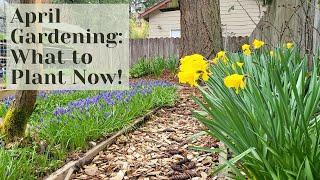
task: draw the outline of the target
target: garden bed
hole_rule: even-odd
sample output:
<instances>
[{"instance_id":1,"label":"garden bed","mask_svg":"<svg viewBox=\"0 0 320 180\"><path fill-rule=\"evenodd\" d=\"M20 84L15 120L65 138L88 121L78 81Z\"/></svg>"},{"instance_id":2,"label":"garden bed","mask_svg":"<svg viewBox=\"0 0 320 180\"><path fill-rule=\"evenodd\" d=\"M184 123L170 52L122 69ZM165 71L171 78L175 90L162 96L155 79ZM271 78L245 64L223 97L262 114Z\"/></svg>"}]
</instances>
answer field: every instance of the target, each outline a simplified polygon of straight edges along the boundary
<instances>
[{"instance_id":1,"label":"garden bed","mask_svg":"<svg viewBox=\"0 0 320 180\"><path fill-rule=\"evenodd\" d=\"M192 117L192 109L199 110L199 106L196 105L194 101L190 99L190 94L198 96L199 94L195 89L182 87L178 89L179 99L174 106L161 108L154 114L150 118L144 125L132 132L120 136L113 144L101 151L94 157L92 162L82 167L71 176L71 179L145 179L156 180L161 179L184 180L193 178L198 179L214 179L210 172L212 167L219 164L218 154L205 152L196 150L192 147L197 146L209 148L213 147L218 148L218 142L203 132L204 128L196 119Z\"/></svg>"},{"instance_id":2,"label":"garden bed","mask_svg":"<svg viewBox=\"0 0 320 180\"><path fill-rule=\"evenodd\" d=\"M6 145L6 149L0 148L0 158L2 162L0 166L0 179L35 179L43 177L64 164L72 160L76 153L83 154L89 147L88 142L92 141L96 143L113 133L131 124L134 119L144 114L153 108L171 104L175 101L176 93L176 89L173 84L162 81L142 81L132 83L129 91L114 91L110 92L90 91L58 91L50 93L40 92L38 98L37 107L31 118L28 129L27 137L19 143ZM0 107L0 117L4 115L9 105L13 98L8 96Z\"/></svg>"}]
</instances>

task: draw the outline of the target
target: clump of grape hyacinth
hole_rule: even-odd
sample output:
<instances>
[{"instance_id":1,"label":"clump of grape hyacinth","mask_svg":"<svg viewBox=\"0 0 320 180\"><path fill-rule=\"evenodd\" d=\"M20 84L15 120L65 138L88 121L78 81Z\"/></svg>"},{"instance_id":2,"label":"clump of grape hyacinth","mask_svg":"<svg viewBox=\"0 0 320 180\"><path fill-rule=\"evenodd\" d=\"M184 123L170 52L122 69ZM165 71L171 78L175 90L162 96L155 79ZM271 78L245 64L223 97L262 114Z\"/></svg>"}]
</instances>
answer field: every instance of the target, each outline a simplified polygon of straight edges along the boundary
<instances>
[{"instance_id":1,"label":"clump of grape hyacinth","mask_svg":"<svg viewBox=\"0 0 320 180\"><path fill-rule=\"evenodd\" d=\"M52 95L52 94L56 95L63 94L67 94L75 92L74 90L56 90L54 91L40 91L38 94L38 98L42 98L45 99L49 96L47 95ZM13 101L15 97L12 95L10 96L9 96L1 100L0 98L0 102L2 101L6 107L9 107L12 102Z\"/></svg>"},{"instance_id":2,"label":"clump of grape hyacinth","mask_svg":"<svg viewBox=\"0 0 320 180\"><path fill-rule=\"evenodd\" d=\"M139 94L145 96L153 92L153 89L157 87L166 87L173 86L173 83L168 82L159 80L141 80L130 84L129 90L119 91L121 90L113 91L104 91L94 96L85 98L70 102L66 107L58 107L54 110L53 115L58 116L71 113L74 109L87 110L91 106L95 105L99 105L103 109L104 104L99 102L104 102L108 106L113 106L119 103L128 103L135 95ZM38 98L46 99L48 96L53 94L56 95L71 94L77 91L71 90L58 90L54 91L39 91ZM10 96L1 100L4 104L7 109L14 99L14 96Z\"/></svg>"},{"instance_id":3,"label":"clump of grape hyacinth","mask_svg":"<svg viewBox=\"0 0 320 180\"><path fill-rule=\"evenodd\" d=\"M171 83L159 80L155 80L151 81L142 80L134 83L131 83L130 86L129 90L119 91L121 90L113 91L106 91L99 94L95 96L82 99L70 102L67 107L57 107L53 113L56 116L72 113L71 112L76 109L83 110L87 110L91 106L97 105L101 105L100 102L105 102L105 104L109 106L113 106L119 103L128 103L135 95L139 94L145 96L152 93L154 88L159 87L166 87L173 86L173 84Z\"/></svg>"}]
</instances>

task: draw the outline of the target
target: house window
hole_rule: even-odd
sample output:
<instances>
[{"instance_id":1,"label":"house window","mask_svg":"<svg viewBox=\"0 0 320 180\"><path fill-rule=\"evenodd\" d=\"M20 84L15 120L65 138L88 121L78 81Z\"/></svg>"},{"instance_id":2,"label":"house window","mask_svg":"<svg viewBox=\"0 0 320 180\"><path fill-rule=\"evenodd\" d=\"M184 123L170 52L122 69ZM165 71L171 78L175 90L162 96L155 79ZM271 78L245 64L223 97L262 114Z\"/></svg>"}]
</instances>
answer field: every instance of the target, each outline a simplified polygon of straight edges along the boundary
<instances>
[{"instance_id":1,"label":"house window","mask_svg":"<svg viewBox=\"0 0 320 180\"><path fill-rule=\"evenodd\" d=\"M179 29L172 29L170 32L170 37L178 38L181 37L181 30Z\"/></svg>"}]
</instances>

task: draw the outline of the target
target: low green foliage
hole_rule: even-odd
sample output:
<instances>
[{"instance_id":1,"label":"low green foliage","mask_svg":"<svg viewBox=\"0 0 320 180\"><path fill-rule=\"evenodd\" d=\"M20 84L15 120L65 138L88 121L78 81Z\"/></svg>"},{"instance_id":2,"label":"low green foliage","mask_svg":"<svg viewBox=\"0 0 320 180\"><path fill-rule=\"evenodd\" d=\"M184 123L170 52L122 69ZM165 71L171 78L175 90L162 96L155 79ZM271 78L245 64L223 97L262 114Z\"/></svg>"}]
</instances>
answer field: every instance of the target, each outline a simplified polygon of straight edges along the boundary
<instances>
[{"instance_id":1,"label":"low green foliage","mask_svg":"<svg viewBox=\"0 0 320 180\"><path fill-rule=\"evenodd\" d=\"M207 83L208 89L200 88L203 94L204 102L197 100L204 111L195 113L197 118L208 127L208 133L222 141L234 154L234 158L216 170L220 171L226 167L230 167L239 179L246 179L240 171L244 172L249 179L319 179L320 175L320 81L320 66L319 55L314 60L313 71L308 71L307 57L300 57L300 53L297 49L277 48L272 56L267 50L258 49L252 56L232 55L228 64L219 63L211 68L212 76ZM234 73L246 75L246 87L237 94L234 89L228 89L224 84L224 77ZM245 63L243 67L234 68L230 65L240 61Z\"/></svg>"},{"instance_id":2,"label":"low green foliage","mask_svg":"<svg viewBox=\"0 0 320 180\"><path fill-rule=\"evenodd\" d=\"M177 67L179 63L178 59L174 57L171 57L167 59L166 62L167 62L166 67L171 73L176 74L177 72Z\"/></svg>"},{"instance_id":3,"label":"low green foliage","mask_svg":"<svg viewBox=\"0 0 320 180\"><path fill-rule=\"evenodd\" d=\"M177 70L178 62L177 58L173 57L170 57L166 59L158 57L151 59L140 59L130 70L130 76L134 78L137 78L150 75L157 77L160 77L163 73L166 70L170 71L173 74L175 74Z\"/></svg>"},{"instance_id":4,"label":"low green foliage","mask_svg":"<svg viewBox=\"0 0 320 180\"><path fill-rule=\"evenodd\" d=\"M40 155L37 151L36 146L33 147L17 148L8 150L0 149L0 178L4 180L7 179L38 179L38 177L43 177L48 170L58 167L63 161L57 159L58 155L46 153Z\"/></svg>"},{"instance_id":5,"label":"low green foliage","mask_svg":"<svg viewBox=\"0 0 320 180\"><path fill-rule=\"evenodd\" d=\"M149 63L146 59L142 58L144 59L141 59L135 64L133 66L130 70L130 76L133 78L137 78L145 76L151 74L151 72L150 61Z\"/></svg>"},{"instance_id":6,"label":"low green foliage","mask_svg":"<svg viewBox=\"0 0 320 180\"><path fill-rule=\"evenodd\" d=\"M0 117L3 117L5 114L7 110L7 107L6 107L2 105L0 105Z\"/></svg>"},{"instance_id":7,"label":"low green foliage","mask_svg":"<svg viewBox=\"0 0 320 180\"><path fill-rule=\"evenodd\" d=\"M162 73L163 73L167 66L166 61L165 59L161 58L156 58L152 60L150 64L151 70L151 72L154 76L159 77L160 77Z\"/></svg>"}]
</instances>

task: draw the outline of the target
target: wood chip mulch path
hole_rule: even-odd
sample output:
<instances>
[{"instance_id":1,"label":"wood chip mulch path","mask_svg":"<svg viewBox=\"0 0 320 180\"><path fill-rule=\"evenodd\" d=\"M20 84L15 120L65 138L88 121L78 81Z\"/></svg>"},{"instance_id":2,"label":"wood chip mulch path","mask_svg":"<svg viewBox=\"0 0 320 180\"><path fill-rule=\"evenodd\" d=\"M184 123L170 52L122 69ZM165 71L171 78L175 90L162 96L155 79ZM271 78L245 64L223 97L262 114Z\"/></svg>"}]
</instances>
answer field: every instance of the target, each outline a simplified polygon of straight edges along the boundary
<instances>
[{"instance_id":1,"label":"wood chip mulch path","mask_svg":"<svg viewBox=\"0 0 320 180\"><path fill-rule=\"evenodd\" d=\"M100 153L95 157L91 163L85 166L72 176L72 179L104 179L119 180L123 179L136 180L159 180L164 179L181 180L190 179L194 180L203 179L216 179L210 175L210 171L214 166L218 164L218 155L199 151L191 150L189 146L218 147L217 141L206 135L195 138L197 134L201 133L205 129L191 115L191 109L198 109L198 106L190 99L190 95L194 94L194 90L189 88L183 88L179 90L180 98L174 108L164 108L160 110L143 126L131 133L122 136L112 145Z\"/></svg>"}]
</instances>

